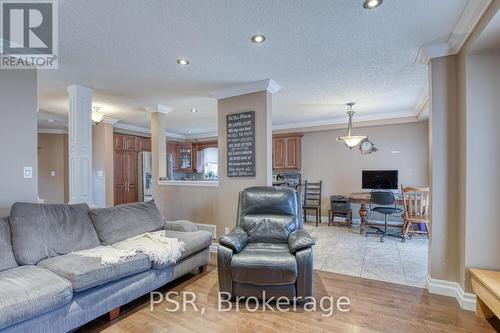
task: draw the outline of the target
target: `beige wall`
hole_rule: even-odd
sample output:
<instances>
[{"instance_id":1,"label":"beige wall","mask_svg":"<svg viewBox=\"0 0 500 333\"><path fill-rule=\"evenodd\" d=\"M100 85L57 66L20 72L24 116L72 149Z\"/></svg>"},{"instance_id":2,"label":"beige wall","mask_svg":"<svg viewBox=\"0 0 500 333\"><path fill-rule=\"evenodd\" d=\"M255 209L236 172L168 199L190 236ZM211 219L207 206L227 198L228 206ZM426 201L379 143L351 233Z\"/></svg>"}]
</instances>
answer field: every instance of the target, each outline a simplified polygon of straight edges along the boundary
<instances>
[{"instance_id":1,"label":"beige wall","mask_svg":"<svg viewBox=\"0 0 500 333\"><path fill-rule=\"evenodd\" d=\"M467 61L467 95L466 106L467 110L466 123L466 211L464 268L465 274L466 288L471 289L467 269L472 267L500 270L500 225L496 206L500 200L500 191L498 173L500 169L500 152L498 148L500 140L500 44L498 51L475 55L469 55Z\"/></svg>"},{"instance_id":2,"label":"beige wall","mask_svg":"<svg viewBox=\"0 0 500 333\"><path fill-rule=\"evenodd\" d=\"M429 274L434 279L457 281L459 254L457 221L458 217L459 184L458 171L458 143L460 132L458 128L457 107L457 65L456 56L432 59L430 66L430 104L431 108L429 124L430 146L430 163L431 173L430 177L431 193L431 208L432 214L431 233L429 245L430 252L429 261Z\"/></svg>"},{"instance_id":3,"label":"beige wall","mask_svg":"<svg viewBox=\"0 0 500 333\"><path fill-rule=\"evenodd\" d=\"M350 193L361 191L361 178L362 170L398 170L399 183L406 185L420 185L425 186L429 185L428 170L428 122L419 122L406 124L366 127L355 129L356 133L367 135L379 150L375 153L363 155L358 149L349 150L344 145L337 142L336 137L344 135L346 129L304 133L302 141L302 174L303 180L314 181L322 180L323 184L322 205L322 215L326 216L330 205L330 196L335 194L346 195ZM354 209L355 217L359 213ZM390 153L398 150L399 154Z\"/></svg>"},{"instance_id":4,"label":"beige wall","mask_svg":"<svg viewBox=\"0 0 500 333\"><path fill-rule=\"evenodd\" d=\"M0 216L8 215L11 205L17 201L35 202L38 197L37 139L37 75L35 70L0 70L0 157ZM34 177L26 180L23 176L23 169L26 165L32 167Z\"/></svg>"},{"instance_id":5,"label":"beige wall","mask_svg":"<svg viewBox=\"0 0 500 333\"><path fill-rule=\"evenodd\" d=\"M236 214L238 198L238 193L245 188L253 186L272 184L272 148L271 115L272 95L266 91L249 94L220 100L218 106L218 128L220 129L218 138L219 146L219 187L197 187L163 186L154 185L154 197L167 219L187 219L197 223L203 223L216 225L218 235L224 234L225 228L232 229L236 223ZM232 113L254 110L256 114L256 177L244 178L233 178L227 177L226 152L226 115Z\"/></svg>"},{"instance_id":6,"label":"beige wall","mask_svg":"<svg viewBox=\"0 0 500 333\"><path fill-rule=\"evenodd\" d=\"M499 247L498 236L500 234L495 209L487 208L494 206L500 199L496 181L499 162L499 155L496 149L492 148L498 140L497 128L500 120L498 109L500 85L499 60L498 52L480 55L473 54L474 44L493 17L500 12L500 0L494 0L464 45L458 55L431 60L431 115L430 126L432 159L431 157L433 188L432 226L429 271L431 278L457 281L467 292L471 291L468 268L473 267L500 269Z\"/></svg>"},{"instance_id":7,"label":"beige wall","mask_svg":"<svg viewBox=\"0 0 500 333\"><path fill-rule=\"evenodd\" d=\"M38 134L38 195L46 203L64 203L68 202L68 190L67 192L68 174L67 153L68 147L66 134ZM51 172L56 172L53 177Z\"/></svg>"},{"instance_id":8,"label":"beige wall","mask_svg":"<svg viewBox=\"0 0 500 333\"><path fill-rule=\"evenodd\" d=\"M272 181L272 95L266 91L253 93L224 99L218 101L218 145L219 167L219 195L217 220L218 232L223 232L225 227L233 228L236 224L236 215L239 192L246 188L253 186L260 186L271 185ZM255 151L256 177L227 177L227 146L226 123L226 115L243 111L255 111Z\"/></svg>"},{"instance_id":9,"label":"beige wall","mask_svg":"<svg viewBox=\"0 0 500 333\"><path fill-rule=\"evenodd\" d=\"M111 124L103 123L92 127L92 142L93 146L92 150L93 178L93 192L95 205L99 207L109 207L114 205L114 190L113 167L113 149L114 145L113 140L113 128Z\"/></svg>"}]
</instances>

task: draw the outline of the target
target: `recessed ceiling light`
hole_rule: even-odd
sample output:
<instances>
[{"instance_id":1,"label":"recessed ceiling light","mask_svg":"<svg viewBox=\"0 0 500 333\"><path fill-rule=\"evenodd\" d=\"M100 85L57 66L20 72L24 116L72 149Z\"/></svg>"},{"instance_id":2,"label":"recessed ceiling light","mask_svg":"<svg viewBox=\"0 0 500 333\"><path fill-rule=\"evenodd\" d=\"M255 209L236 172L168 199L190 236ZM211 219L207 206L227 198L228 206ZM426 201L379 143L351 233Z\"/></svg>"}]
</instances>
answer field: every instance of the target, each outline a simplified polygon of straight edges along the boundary
<instances>
[{"instance_id":1,"label":"recessed ceiling light","mask_svg":"<svg viewBox=\"0 0 500 333\"><path fill-rule=\"evenodd\" d=\"M380 6L382 4L383 0L365 0L363 6L366 9L373 9Z\"/></svg>"},{"instance_id":2,"label":"recessed ceiling light","mask_svg":"<svg viewBox=\"0 0 500 333\"><path fill-rule=\"evenodd\" d=\"M186 66L190 64L190 62L186 59L179 58L181 59L177 59L177 63L182 66Z\"/></svg>"},{"instance_id":3,"label":"recessed ceiling light","mask_svg":"<svg viewBox=\"0 0 500 333\"><path fill-rule=\"evenodd\" d=\"M265 42L266 38L264 35L258 34L256 35L255 35L251 37L251 41L254 43L261 43Z\"/></svg>"},{"instance_id":4,"label":"recessed ceiling light","mask_svg":"<svg viewBox=\"0 0 500 333\"><path fill-rule=\"evenodd\" d=\"M191 110L190 108L190 112L195 113L199 112L198 111L196 108L192 108Z\"/></svg>"}]
</instances>

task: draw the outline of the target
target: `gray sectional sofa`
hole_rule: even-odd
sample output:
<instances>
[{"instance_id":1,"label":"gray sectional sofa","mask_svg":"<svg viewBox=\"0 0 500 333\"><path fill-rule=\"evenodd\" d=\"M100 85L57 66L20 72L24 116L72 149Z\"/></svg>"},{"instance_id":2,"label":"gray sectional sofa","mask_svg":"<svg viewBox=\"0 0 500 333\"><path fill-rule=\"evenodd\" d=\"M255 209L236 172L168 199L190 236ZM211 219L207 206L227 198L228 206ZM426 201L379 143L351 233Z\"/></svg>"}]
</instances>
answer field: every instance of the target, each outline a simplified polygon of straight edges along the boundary
<instances>
[{"instance_id":1,"label":"gray sectional sofa","mask_svg":"<svg viewBox=\"0 0 500 333\"><path fill-rule=\"evenodd\" d=\"M198 268L205 267L210 259L210 247L212 236L209 232L196 230L196 226L188 222L170 223L165 221L154 202L147 202L90 210L86 204L70 205L49 205L25 203L14 203L9 218L0 219L0 332L65 332L70 331L175 279ZM177 238L185 243L185 249L180 260L175 264L156 265L151 263L147 256L139 254L115 265L101 265L99 258L82 257L70 253L104 244L111 244L142 233L167 229L167 236Z\"/></svg>"}]
</instances>

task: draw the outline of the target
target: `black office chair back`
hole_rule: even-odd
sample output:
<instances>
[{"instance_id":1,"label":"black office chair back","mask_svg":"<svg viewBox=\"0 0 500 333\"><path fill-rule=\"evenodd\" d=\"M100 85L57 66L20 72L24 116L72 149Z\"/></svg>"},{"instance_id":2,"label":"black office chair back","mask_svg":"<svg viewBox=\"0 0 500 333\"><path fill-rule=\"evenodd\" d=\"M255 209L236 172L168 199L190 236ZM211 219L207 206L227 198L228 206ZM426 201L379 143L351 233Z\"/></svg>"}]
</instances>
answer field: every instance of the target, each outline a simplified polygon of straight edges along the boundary
<instances>
[{"instance_id":1,"label":"black office chair back","mask_svg":"<svg viewBox=\"0 0 500 333\"><path fill-rule=\"evenodd\" d=\"M384 206L395 205L396 203L395 197L393 192L388 190L374 190L371 192L370 203L370 207L372 203L373 204L380 205Z\"/></svg>"}]
</instances>

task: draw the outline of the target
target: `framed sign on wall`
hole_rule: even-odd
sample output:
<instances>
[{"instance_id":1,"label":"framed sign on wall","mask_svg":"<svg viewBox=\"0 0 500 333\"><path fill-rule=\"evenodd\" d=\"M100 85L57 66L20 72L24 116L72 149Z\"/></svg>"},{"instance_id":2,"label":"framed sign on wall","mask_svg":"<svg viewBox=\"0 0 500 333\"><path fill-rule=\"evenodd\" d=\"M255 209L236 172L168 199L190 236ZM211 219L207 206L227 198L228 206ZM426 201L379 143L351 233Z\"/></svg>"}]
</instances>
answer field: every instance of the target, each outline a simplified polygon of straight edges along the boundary
<instances>
[{"instance_id":1,"label":"framed sign on wall","mask_svg":"<svg viewBox=\"0 0 500 333\"><path fill-rule=\"evenodd\" d=\"M227 150L227 177L255 177L255 111L248 111L234 114L230 114L226 116Z\"/></svg>"}]
</instances>

